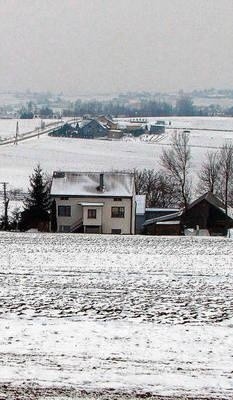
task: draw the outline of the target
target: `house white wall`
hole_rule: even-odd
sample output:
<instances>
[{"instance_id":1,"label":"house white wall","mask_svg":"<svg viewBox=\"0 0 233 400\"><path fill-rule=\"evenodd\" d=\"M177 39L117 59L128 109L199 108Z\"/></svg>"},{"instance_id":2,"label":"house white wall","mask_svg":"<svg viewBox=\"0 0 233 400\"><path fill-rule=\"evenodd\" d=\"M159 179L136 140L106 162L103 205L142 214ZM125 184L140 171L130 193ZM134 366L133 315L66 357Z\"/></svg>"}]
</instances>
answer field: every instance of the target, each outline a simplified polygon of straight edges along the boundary
<instances>
[{"instance_id":1,"label":"house white wall","mask_svg":"<svg viewBox=\"0 0 233 400\"><path fill-rule=\"evenodd\" d=\"M114 198L104 197L98 196L94 197L69 197L66 201L60 197L55 196L57 211L57 221L58 231L61 231L61 226L70 227L75 224L82 218L85 226L87 222L89 226L98 225L101 223L102 229L102 233L111 234L113 229L121 229L122 234L135 234L135 204L134 195L130 198L121 198L121 201L114 201ZM125 214L124 218L112 218L111 213L111 207L124 207L125 211ZM58 216L58 206L65 206L67 205L71 206L71 217L64 217ZM87 212L88 208L97 210L97 219L87 219ZM79 203L100 203L104 205L95 207L94 206L82 207Z\"/></svg>"}]
</instances>

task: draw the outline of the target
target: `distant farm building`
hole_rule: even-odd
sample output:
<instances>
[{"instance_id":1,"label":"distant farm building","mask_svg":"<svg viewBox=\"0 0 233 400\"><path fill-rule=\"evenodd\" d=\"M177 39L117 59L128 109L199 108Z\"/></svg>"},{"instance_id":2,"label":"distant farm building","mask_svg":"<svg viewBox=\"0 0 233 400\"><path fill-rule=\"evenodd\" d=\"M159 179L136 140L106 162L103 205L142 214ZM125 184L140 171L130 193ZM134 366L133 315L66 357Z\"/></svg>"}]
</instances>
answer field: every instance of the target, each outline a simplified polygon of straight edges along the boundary
<instances>
[{"instance_id":1,"label":"distant farm building","mask_svg":"<svg viewBox=\"0 0 233 400\"><path fill-rule=\"evenodd\" d=\"M78 133L78 137L83 138L93 139L94 138L103 137L107 136L108 128L105 126L100 122L95 119L92 119L88 120L84 120L78 123L77 124L76 128Z\"/></svg>"},{"instance_id":2,"label":"distant farm building","mask_svg":"<svg viewBox=\"0 0 233 400\"><path fill-rule=\"evenodd\" d=\"M67 123L64 125L54 129L53 131L48 134L49 136L58 137L71 137L76 138L78 137L78 133L76 128L72 125Z\"/></svg>"},{"instance_id":3,"label":"distant farm building","mask_svg":"<svg viewBox=\"0 0 233 400\"><path fill-rule=\"evenodd\" d=\"M98 122L102 123L105 127L112 130L116 130L118 128L118 124L112 120L111 116L106 116L102 115L104 116L99 116L96 118L98 121Z\"/></svg>"},{"instance_id":4,"label":"distant farm building","mask_svg":"<svg viewBox=\"0 0 233 400\"><path fill-rule=\"evenodd\" d=\"M124 135L122 131L118 129L110 129L108 132L108 139L121 139L123 136Z\"/></svg>"},{"instance_id":5,"label":"distant farm building","mask_svg":"<svg viewBox=\"0 0 233 400\"><path fill-rule=\"evenodd\" d=\"M149 130L150 134L164 134L165 132L165 121L158 121L154 124L152 124L149 126Z\"/></svg>"}]
</instances>

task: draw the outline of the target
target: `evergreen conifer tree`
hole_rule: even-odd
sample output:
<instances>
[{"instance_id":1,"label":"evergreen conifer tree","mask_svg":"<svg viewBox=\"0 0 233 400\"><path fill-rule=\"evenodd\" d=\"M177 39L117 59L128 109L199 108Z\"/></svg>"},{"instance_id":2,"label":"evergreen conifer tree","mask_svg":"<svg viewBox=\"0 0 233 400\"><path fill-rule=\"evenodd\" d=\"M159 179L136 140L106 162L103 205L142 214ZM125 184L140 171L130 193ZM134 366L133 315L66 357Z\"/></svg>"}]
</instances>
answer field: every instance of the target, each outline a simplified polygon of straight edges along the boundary
<instances>
[{"instance_id":1,"label":"evergreen conifer tree","mask_svg":"<svg viewBox=\"0 0 233 400\"><path fill-rule=\"evenodd\" d=\"M24 210L22 213L20 226L22 230L26 230L31 228L35 228L41 230L48 230L49 214L50 207L49 190L49 186L48 181L45 177L39 164L35 168L33 173L30 177L30 186L28 190L28 195L24 202Z\"/></svg>"}]
</instances>

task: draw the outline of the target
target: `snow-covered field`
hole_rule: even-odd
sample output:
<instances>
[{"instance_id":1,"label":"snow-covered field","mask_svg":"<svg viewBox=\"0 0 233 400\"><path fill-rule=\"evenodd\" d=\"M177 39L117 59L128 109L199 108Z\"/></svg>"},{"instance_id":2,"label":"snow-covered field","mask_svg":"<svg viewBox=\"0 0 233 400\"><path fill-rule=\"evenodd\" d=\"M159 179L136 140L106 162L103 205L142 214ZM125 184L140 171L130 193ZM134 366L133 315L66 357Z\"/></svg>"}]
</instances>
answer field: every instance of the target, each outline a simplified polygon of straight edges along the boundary
<instances>
[{"instance_id":1,"label":"snow-covered field","mask_svg":"<svg viewBox=\"0 0 233 400\"><path fill-rule=\"evenodd\" d=\"M41 124L43 123L46 125L56 122L56 120L52 119L41 120L40 118L37 118L33 119L0 119L0 136L1 140L2 140L14 137L16 135L16 131L17 121L18 123L18 134L19 136L28 132L30 132L36 129L41 128Z\"/></svg>"},{"instance_id":2,"label":"snow-covered field","mask_svg":"<svg viewBox=\"0 0 233 400\"><path fill-rule=\"evenodd\" d=\"M53 392L61 399L62 393L76 399L75 391L106 393L106 399L115 398L115 392L136 395L142 393L172 396L192 396L197 399L206 398L233 399L233 358L232 341L233 319L233 263L232 240L217 238L160 237L81 235L0 233L1 270L0 319L0 398L25 398L27 390L40 387ZM21 391L22 397L14 397Z\"/></svg>"},{"instance_id":3,"label":"snow-covered field","mask_svg":"<svg viewBox=\"0 0 233 400\"><path fill-rule=\"evenodd\" d=\"M139 139L131 139L118 141L74 139L68 138L54 138L44 135L38 139L37 137L21 142L17 145L11 144L0 146L0 181L5 181L9 182L9 186L20 188L21 186L25 191L28 186L28 177L37 163L40 163L43 169L50 174L55 170L106 171L139 168L159 168L159 159L163 146L169 146L173 130L169 129L165 134L158 139L157 137L144 137L143 140ZM225 143L233 143L233 132L222 132L199 130L191 130L189 135L192 154L192 169L194 179L207 150L210 149L216 149ZM188 129L192 127L196 128L233 130L233 118L174 118L164 119L171 122L171 127L176 128L184 128ZM0 120L0 136L4 133L11 135L15 133L16 120ZM38 120L30 120L30 124L36 124ZM20 127L20 132L28 130L24 127ZM27 124L28 120L21 123ZM157 119L150 119L150 122ZM35 125L28 127L31 129Z\"/></svg>"}]
</instances>

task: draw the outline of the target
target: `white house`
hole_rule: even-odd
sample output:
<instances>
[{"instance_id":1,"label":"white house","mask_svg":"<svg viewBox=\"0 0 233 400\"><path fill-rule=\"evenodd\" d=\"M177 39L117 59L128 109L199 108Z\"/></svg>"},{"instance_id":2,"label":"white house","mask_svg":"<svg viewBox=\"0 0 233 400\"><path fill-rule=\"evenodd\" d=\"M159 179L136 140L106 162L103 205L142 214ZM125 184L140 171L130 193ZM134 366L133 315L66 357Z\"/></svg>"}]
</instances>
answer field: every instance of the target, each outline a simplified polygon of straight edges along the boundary
<instances>
[{"instance_id":1,"label":"white house","mask_svg":"<svg viewBox=\"0 0 233 400\"><path fill-rule=\"evenodd\" d=\"M120 172L85 172L54 172L51 187L51 197L56 200L57 232L76 232L114 234L135 234L135 187L133 174Z\"/></svg>"}]
</instances>

